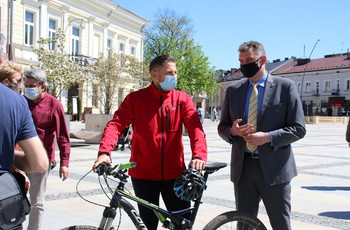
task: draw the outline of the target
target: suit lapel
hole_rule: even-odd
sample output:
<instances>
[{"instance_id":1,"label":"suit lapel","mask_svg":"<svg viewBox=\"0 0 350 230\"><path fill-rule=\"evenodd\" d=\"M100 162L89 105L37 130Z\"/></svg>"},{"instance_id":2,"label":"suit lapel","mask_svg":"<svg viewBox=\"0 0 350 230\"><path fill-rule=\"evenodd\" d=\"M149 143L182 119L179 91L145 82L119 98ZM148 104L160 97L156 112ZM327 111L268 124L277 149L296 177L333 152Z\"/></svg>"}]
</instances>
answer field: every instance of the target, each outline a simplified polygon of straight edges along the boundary
<instances>
[{"instance_id":1,"label":"suit lapel","mask_svg":"<svg viewBox=\"0 0 350 230\"><path fill-rule=\"evenodd\" d=\"M271 96L275 86L273 80L274 80L272 75L268 74L267 78L266 83L264 94L261 106L259 119L257 120L260 120L263 115L265 111Z\"/></svg>"},{"instance_id":2,"label":"suit lapel","mask_svg":"<svg viewBox=\"0 0 350 230\"><path fill-rule=\"evenodd\" d=\"M243 117L243 122L245 123L247 122L245 114L246 97L248 86L248 84L249 82L247 78L245 82L244 80L239 88L240 93L241 91L241 95L244 95L243 99L238 102L238 104L237 108L239 108L239 114L241 114L242 119Z\"/></svg>"}]
</instances>

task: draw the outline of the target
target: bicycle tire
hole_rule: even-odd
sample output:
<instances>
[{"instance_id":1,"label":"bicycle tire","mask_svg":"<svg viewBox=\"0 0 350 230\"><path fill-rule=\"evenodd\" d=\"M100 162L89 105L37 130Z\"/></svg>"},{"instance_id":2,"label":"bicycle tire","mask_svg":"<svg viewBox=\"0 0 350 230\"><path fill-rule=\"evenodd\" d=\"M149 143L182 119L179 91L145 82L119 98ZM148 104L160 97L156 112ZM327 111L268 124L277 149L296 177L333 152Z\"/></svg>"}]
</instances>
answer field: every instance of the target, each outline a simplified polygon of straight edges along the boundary
<instances>
[{"instance_id":1,"label":"bicycle tire","mask_svg":"<svg viewBox=\"0 0 350 230\"><path fill-rule=\"evenodd\" d=\"M74 225L76 226L72 226L61 229L62 230L98 230L98 227L91 226L85 225Z\"/></svg>"},{"instance_id":2,"label":"bicycle tire","mask_svg":"<svg viewBox=\"0 0 350 230\"><path fill-rule=\"evenodd\" d=\"M232 211L224 213L223 213L217 216L213 219L205 226L203 230L210 230L229 229L233 230L237 229L244 230L267 230L263 223L257 218L247 214L237 211ZM240 225L242 226L237 227L238 223L242 224Z\"/></svg>"}]
</instances>

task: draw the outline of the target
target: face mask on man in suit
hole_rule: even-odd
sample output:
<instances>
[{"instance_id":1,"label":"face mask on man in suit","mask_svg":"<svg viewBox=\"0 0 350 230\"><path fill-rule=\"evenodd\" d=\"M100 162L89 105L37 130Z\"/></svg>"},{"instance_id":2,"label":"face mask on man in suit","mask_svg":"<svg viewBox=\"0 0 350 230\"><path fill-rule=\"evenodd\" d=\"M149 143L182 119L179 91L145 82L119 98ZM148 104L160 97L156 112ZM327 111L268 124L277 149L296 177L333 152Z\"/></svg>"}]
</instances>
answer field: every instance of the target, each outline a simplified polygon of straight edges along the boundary
<instances>
[{"instance_id":1,"label":"face mask on man in suit","mask_svg":"<svg viewBox=\"0 0 350 230\"><path fill-rule=\"evenodd\" d=\"M261 58L261 57L256 60L256 61L249 63L241 65L240 64L241 71L245 77L249 78L253 77L261 68L262 66L261 64L259 68L259 61Z\"/></svg>"}]
</instances>

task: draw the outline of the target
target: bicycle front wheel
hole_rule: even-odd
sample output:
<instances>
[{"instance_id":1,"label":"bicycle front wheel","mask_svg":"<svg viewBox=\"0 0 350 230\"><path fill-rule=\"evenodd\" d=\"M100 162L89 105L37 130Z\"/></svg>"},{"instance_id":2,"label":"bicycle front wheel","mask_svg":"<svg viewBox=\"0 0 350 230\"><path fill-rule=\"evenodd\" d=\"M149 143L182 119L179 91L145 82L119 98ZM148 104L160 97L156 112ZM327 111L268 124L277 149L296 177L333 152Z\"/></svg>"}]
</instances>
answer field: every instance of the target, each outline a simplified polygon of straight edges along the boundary
<instances>
[{"instance_id":1,"label":"bicycle front wheel","mask_svg":"<svg viewBox=\"0 0 350 230\"><path fill-rule=\"evenodd\" d=\"M223 213L219 215L213 219L205 226L203 230L231 229L232 230L238 229L241 230L266 230L266 228L262 222L258 219L257 218L238 211L232 211L224 213Z\"/></svg>"},{"instance_id":2,"label":"bicycle front wheel","mask_svg":"<svg viewBox=\"0 0 350 230\"><path fill-rule=\"evenodd\" d=\"M67 227L63 229L60 230L98 230L98 227L83 225L75 225L77 226L73 226Z\"/></svg>"}]
</instances>

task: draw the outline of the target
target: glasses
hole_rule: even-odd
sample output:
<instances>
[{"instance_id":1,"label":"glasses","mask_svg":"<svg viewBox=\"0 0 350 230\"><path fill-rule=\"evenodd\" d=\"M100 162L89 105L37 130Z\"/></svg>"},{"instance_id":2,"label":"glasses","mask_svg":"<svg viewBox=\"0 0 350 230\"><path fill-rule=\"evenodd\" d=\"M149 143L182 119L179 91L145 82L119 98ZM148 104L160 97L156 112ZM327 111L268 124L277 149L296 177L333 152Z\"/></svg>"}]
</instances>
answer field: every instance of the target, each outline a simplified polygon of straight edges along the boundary
<instances>
[{"instance_id":1,"label":"glasses","mask_svg":"<svg viewBox=\"0 0 350 230\"><path fill-rule=\"evenodd\" d=\"M22 80L21 79L15 80L17 79L11 79L13 80L8 79L11 85L12 86L16 86L21 85Z\"/></svg>"}]
</instances>

